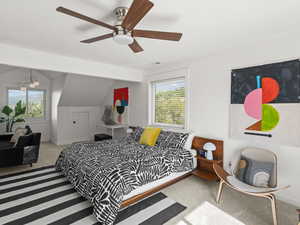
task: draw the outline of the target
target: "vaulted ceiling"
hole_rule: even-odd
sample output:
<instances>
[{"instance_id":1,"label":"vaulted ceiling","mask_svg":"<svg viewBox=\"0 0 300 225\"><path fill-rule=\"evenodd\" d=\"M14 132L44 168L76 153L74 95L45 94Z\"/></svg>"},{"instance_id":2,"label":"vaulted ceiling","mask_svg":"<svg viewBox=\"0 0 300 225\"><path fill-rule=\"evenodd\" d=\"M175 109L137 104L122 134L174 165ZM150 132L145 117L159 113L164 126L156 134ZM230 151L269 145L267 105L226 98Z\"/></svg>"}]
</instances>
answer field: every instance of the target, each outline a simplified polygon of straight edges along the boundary
<instances>
[{"instance_id":1,"label":"vaulted ceiling","mask_svg":"<svg viewBox=\"0 0 300 225\"><path fill-rule=\"evenodd\" d=\"M138 25L137 28L166 31L183 32L183 37L180 43L138 38L145 51L136 55L126 46L117 45L112 39L106 40L87 45L79 42L81 40L111 32L106 29L62 14L54 11L59 5L111 24L115 22L112 13L113 9L119 6L130 6L132 0L8 0L2 0L0 10L0 43L18 46L46 52L98 62L103 62L138 69L150 69L156 61L166 64L193 60L233 48L241 48L246 45L256 44L263 47L263 42L280 35L289 35L295 39L300 37L299 25L300 17L299 8L300 0L283 0L279 1L269 0L229 0L225 1L215 0L152 0L155 6Z\"/></svg>"}]
</instances>

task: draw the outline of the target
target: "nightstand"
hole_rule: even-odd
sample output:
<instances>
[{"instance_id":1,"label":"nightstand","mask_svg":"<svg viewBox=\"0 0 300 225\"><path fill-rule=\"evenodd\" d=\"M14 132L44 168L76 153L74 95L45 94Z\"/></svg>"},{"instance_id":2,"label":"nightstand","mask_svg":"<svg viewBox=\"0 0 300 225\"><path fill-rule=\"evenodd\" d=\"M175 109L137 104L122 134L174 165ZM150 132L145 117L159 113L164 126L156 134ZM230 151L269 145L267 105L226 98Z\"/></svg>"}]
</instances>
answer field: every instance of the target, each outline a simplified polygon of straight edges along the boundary
<instances>
[{"instance_id":1,"label":"nightstand","mask_svg":"<svg viewBox=\"0 0 300 225\"><path fill-rule=\"evenodd\" d=\"M200 178L207 180L218 180L218 178L215 172L214 173L213 164L215 163L220 164L218 165L223 166L223 141L221 140L210 139L198 137L195 137L193 141L192 148L196 150L197 150L197 168L191 173L194 175ZM205 144L209 142L213 143L216 147L216 149L213 153L213 156L214 160L209 160L205 158L201 157L198 150L203 150L204 143Z\"/></svg>"}]
</instances>

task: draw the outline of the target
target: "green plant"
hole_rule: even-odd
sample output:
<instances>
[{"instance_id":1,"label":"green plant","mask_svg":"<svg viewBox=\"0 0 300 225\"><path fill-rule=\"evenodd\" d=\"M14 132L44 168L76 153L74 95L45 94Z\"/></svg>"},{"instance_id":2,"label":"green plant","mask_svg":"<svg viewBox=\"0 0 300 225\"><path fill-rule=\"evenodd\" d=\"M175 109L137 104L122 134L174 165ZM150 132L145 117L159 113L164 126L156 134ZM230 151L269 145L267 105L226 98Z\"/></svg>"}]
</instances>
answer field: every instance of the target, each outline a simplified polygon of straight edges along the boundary
<instances>
[{"instance_id":1,"label":"green plant","mask_svg":"<svg viewBox=\"0 0 300 225\"><path fill-rule=\"evenodd\" d=\"M155 122L160 123L169 124L184 125L185 101L185 89L181 87L174 90L162 91L158 93L156 93L155 97L156 101L155 106Z\"/></svg>"},{"instance_id":2,"label":"green plant","mask_svg":"<svg viewBox=\"0 0 300 225\"><path fill-rule=\"evenodd\" d=\"M22 101L20 101L15 105L14 110L9 106L8 105L4 106L1 112L6 117L1 117L0 119L0 123L6 123L6 132L12 132L13 125L16 123L22 122L26 122L25 121L23 117L25 115L26 111L26 106L22 106Z\"/></svg>"}]
</instances>

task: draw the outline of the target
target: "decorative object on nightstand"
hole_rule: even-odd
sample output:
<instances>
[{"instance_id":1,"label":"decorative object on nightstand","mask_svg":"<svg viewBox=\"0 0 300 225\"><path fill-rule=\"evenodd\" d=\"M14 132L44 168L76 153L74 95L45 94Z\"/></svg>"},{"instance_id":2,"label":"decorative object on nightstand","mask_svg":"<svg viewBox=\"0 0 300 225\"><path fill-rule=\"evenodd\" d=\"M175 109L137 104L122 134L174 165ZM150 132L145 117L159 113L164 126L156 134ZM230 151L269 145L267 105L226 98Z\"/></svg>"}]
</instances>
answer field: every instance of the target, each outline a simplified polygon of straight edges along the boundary
<instances>
[{"instance_id":1,"label":"decorative object on nightstand","mask_svg":"<svg viewBox=\"0 0 300 225\"><path fill-rule=\"evenodd\" d=\"M298 225L300 225L300 209L297 210L297 211L299 215L299 221Z\"/></svg>"},{"instance_id":2,"label":"decorative object on nightstand","mask_svg":"<svg viewBox=\"0 0 300 225\"><path fill-rule=\"evenodd\" d=\"M217 150L216 149L216 146L212 143L210 142L208 142L204 144L203 149L204 150L206 151L206 159L211 160L213 160L213 151Z\"/></svg>"},{"instance_id":3,"label":"decorative object on nightstand","mask_svg":"<svg viewBox=\"0 0 300 225\"><path fill-rule=\"evenodd\" d=\"M198 150L199 156L203 158L206 158L206 152L203 150Z\"/></svg>"},{"instance_id":4,"label":"decorative object on nightstand","mask_svg":"<svg viewBox=\"0 0 300 225\"><path fill-rule=\"evenodd\" d=\"M194 175L203 179L210 180L218 180L218 178L213 168L213 164L217 164L221 166L223 166L223 141L221 140L217 140L198 137L197 137L193 139L192 148L198 150L197 159L197 168L193 171L193 175ZM208 156L209 159L203 156L200 152L208 154L206 153L210 152L211 152L212 156ZM205 144L208 151L207 152L204 148ZM211 150L214 149L216 150Z\"/></svg>"}]
</instances>

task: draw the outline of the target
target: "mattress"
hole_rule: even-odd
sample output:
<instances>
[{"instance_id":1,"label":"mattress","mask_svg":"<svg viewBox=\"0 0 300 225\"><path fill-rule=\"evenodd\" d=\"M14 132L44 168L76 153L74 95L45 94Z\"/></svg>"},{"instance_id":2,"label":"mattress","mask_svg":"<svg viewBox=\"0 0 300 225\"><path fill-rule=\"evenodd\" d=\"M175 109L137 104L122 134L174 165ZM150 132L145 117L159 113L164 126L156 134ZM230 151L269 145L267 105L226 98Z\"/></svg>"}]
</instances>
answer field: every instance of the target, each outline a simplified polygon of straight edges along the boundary
<instances>
[{"instance_id":1,"label":"mattress","mask_svg":"<svg viewBox=\"0 0 300 225\"><path fill-rule=\"evenodd\" d=\"M138 195L147 191L153 188L163 184L169 181L173 180L190 172L192 171L186 171L184 172L176 173L170 174L170 175L158 180L144 185L139 187L123 197L123 201L124 201L134 196ZM191 152L194 157L193 162L194 168L196 168L197 164L197 158L196 160L197 151L192 149L188 150Z\"/></svg>"}]
</instances>

